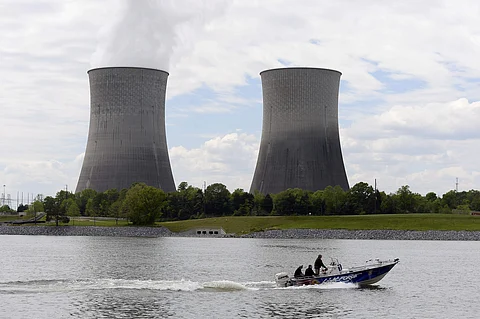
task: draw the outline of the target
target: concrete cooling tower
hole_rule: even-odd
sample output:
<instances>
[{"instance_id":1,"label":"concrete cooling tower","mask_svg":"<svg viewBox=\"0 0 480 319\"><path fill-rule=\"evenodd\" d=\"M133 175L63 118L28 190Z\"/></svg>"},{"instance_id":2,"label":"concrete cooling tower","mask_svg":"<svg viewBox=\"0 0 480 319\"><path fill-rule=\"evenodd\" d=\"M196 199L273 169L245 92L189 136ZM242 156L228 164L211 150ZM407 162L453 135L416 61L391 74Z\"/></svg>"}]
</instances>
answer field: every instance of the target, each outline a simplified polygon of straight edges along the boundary
<instances>
[{"instance_id":1,"label":"concrete cooling tower","mask_svg":"<svg viewBox=\"0 0 480 319\"><path fill-rule=\"evenodd\" d=\"M339 85L341 73L334 70L314 68L283 68L268 70L261 72L263 95L263 122L261 143L256 167L250 192L257 190L264 194L275 194L291 188L299 188L312 191L321 190L329 186L334 186L338 185L346 191L349 187L341 150L338 123L338 99Z\"/></svg>"},{"instance_id":2,"label":"concrete cooling tower","mask_svg":"<svg viewBox=\"0 0 480 319\"><path fill-rule=\"evenodd\" d=\"M89 132L84 160L76 190L76 193L88 188L101 192L114 188L118 190L129 187L135 182L142 182L161 189L167 193L176 190L170 164L166 139L165 120L165 98L168 73L160 70L143 68L123 67L93 69L88 72L90 83L91 103Z\"/></svg>"}]
</instances>

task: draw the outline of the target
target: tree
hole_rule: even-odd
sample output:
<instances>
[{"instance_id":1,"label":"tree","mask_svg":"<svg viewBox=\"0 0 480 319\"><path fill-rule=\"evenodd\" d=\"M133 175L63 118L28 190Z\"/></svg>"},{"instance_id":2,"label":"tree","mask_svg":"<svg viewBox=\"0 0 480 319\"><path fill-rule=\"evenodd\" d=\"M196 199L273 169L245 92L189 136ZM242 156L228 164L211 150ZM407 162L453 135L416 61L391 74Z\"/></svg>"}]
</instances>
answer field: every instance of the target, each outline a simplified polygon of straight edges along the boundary
<instances>
[{"instance_id":1,"label":"tree","mask_svg":"<svg viewBox=\"0 0 480 319\"><path fill-rule=\"evenodd\" d=\"M244 191L243 189L236 189L231 195L231 199L233 210L234 215L245 216L250 215L253 208L254 202L254 195Z\"/></svg>"},{"instance_id":2,"label":"tree","mask_svg":"<svg viewBox=\"0 0 480 319\"><path fill-rule=\"evenodd\" d=\"M381 199L381 203L379 207L380 207L381 213L386 214L395 214L397 211L396 202L398 201L397 198L398 196L395 194L388 194L388 196L385 192L381 192L380 195Z\"/></svg>"},{"instance_id":3,"label":"tree","mask_svg":"<svg viewBox=\"0 0 480 319\"><path fill-rule=\"evenodd\" d=\"M430 202L434 202L437 198L437 196L434 192L430 192L425 195L426 200Z\"/></svg>"},{"instance_id":4,"label":"tree","mask_svg":"<svg viewBox=\"0 0 480 319\"><path fill-rule=\"evenodd\" d=\"M89 198L87 201L85 211L85 215L90 216L94 216L95 218L95 211L93 202L93 198Z\"/></svg>"},{"instance_id":5,"label":"tree","mask_svg":"<svg viewBox=\"0 0 480 319\"><path fill-rule=\"evenodd\" d=\"M204 211L204 198L203 191L199 188L189 185L185 183L184 188L180 188L179 195L180 193L181 208L176 217L181 220L200 216Z\"/></svg>"},{"instance_id":6,"label":"tree","mask_svg":"<svg viewBox=\"0 0 480 319\"><path fill-rule=\"evenodd\" d=\"M323 194L325 202L325 210L327 215L332 215L346 213L343 209L346 203L346 192L338 185L334 187L328 186L324 189Z\"/></svg>"},{"instance_id":7,"label":"tree","mask_svg":"<svg viewBox=\"0 0 480 319\"><path fill-rule=\"evenodd\" d=\"M116 225L118 225L118 222L119 218L127 218L127 211L123 204L125 199L128 192L128 189L124 188L118 193L118 198L114 203L109 206L108 212L109 216L114 217L116 221Z\"/></svg>"},{"instance_id":8,"label":"tree","mask_svg":"<svg viewBox=\"0 0 480 319\"><path fill-rule=\"evenodd\" d=\"M312 205L310 199L310 193L298 188L293 189L288 189L275 195L274 200L273 199L274 205L273 214L280 215L307 215L312 209Z\"/></svg>"},{"instance_id":9,"label":"tree","mask_svg":"<svg viewBox=\"0 0 480 319\"><path fill-rule=\"evenodd\" d=\"M269 215L264 211L263 207L265 196L257 190L255 190L253 194L253 205L251 214L252 216L263 215ZM273 208L273 199L272 201L272 210Z\"/></svg>"},{"instance_id":10,"label":"tree","mask_svg":"<svg viewBox=\"0 0 480 319\"><path fill-rule=\"evenodd\" d=\"M469 208L472 210L476 211L480 211L480 191L476 190L471 190L467 192L467 198L469 202Z\"/></svg>"},{"instance_id":11,"label":"tree","mask_svg":"<svg viewBox=\"0 0 480 319\"><path fill-rule=\"evenodd\" d=\"M0 206L0 212L6 212L13 213L16 211L12 209L11 209L9 205L2 205L4 206Z\"/></svg>"},{"instance_id":12,"label":"tree","mask_svg":"<svg viewBox=\"0 0 480 319\"><path fill-rule=\"evenodd\" d=\"M462 211L462 212L467 214L468 213L470 212L470 208L469 205L465 204L461 204L463 205L458 205L457 208L458 211Z\"/></svg>"},{"instance_id":13,"label":"tree","mask_svg":"<svg viewBox=\"0 0 480 319\"><path fill-rule=\"evenodd\" d=\"M29 206L27 205L20 204L17 209L17 213L23 212L28 210Z\"/></svg>"},{"instance_id":14,"label":"tree","mask_svg":"<svg viewBox=\"0 0 480 319\"><path fill-rule=\"evenodd\" d=\"M308 191L297 188L293 190L293 194L295 199L294 207L294 211L296 215L310 215L308 214L312 211L311 196L312 192Z\"/></svg>"},{"instance_id":15,"label":"tree","mask_svg":"<svg viewBox=\"0 0 480 319\"><path fill-rule=\"evenodd\" d=\"M95 190L91 189L84 189L84 190L76 194L76 198L77 206L79 207L80 213L84 215L89 215L86 213L87 209L87 204L89 199L93 199L95 197L97 193Z\"/></svg>"},{"instance_id":16,"label":"tree","mask_svg":"<svg viewBox=\"0 0 480 319\"><path fill-rule=\"evenodd\" d=\"M117 189L113 188L115 189L110 189L104 192L107 201L107 205L109 206L119 199L120 195L120 193ZM107 206L107 210L108 212L108 208Z\"/></svg>"},{"instance_id":17,"label":"tree","mask_svg":"<svg viewBox=\"0 0 480 319\"><path fill-rule=\"evenodd\" d=\"M205 209L205 197L203 191L199 188L194 187L190 186L188 192L188 201L190 205L191 209L191 216L189 217L193 217L193 216L197 217L204 213Z\"/></svg>"},{"instance_id":18,"label":"tree","mask_svg":"<svg viewBox=\"0 0 480 319\"><path fill-rule=\"evenodd\" d=\"M39 212L44 212L44 208L43 201L35 200L34 202L29 205L26 211L28 212L26 213L33 214Z\"/></svg>"},{"instance_id":19,"label":"tree","mask_svg":"<svg viewBox=\"0 0 480 319\"><path fill-rule=\"evenodd\" d=\"M476 197L474 198L473 198L470 204L470 209L474 211L480 211L480 197Z\"/></svg>"},{"instance_id":20,"label":"tree","mask_svg":"<svg viewBox=\"0 0 480 319\"><path fill-rule=\"evenodd\" d=\"M442 199L443 203L447 205L450 209L455 209L458 204L457 197L457 192L453 190L450 190L450 191L444 194L443 193Z\"/></svg>"},{"instance_id":21,"label":"tree","mask_svg":"<svg viewBox=\"0 0 480 319\"><path fill-rule=\"evenodd\" d=\"M162 212L162 208L166 203L166 194L161 190L143 183L139 183L132 186L128 191L122 207L126 210L129 220L135 225L151 225L155 223L156 219L160 217Z\"/></svg>"},{"instance_id":22,"label":"tree","mask_svg":"<svg viewBox=\"0 0 480 319\"><path fill-rule=\"evenodd\" d=\"M442 212L443 204L440 198L437 198L433 201L428 201L428 198L427 201L428 205L427 208L427 212L432 213L440 213ZM445 205L445 207L446 207L448 208L449 207Z\"/></svg>"},{"instance_id":23,"label":"tree","mask_svg":"<svg viewBox=\"0 0 480 319\"><path fill-rule=\"evenodd\" d=\"M266 194L261 203L261 209L266 215L270 215L272 213L274 205L273 202L273 198L269 195L271 194Z\"/></svg>"},{"instance_id":24,"label":"tree","mask_svg":"<svg viewBox=\"0 0 480 319\"><path fill-rule=\"evenodd\" d=\"M232 206L234 213L234 214L238 211L239 207L243 204L245 200L244 197L244 190L239 188L237 189L235 189L231 194L231 198Z\"/></svg>"},{"instance_id":25,"label":"tree","mask_svg":"<svg viewBox=\"0 0 480 319\"><path fill-rule=\"evenodd\" d=\"M415 199L414 195L410 189L409 185L405 185L400 187L397 191L396 195L398 196L398 206L399 212L403 213L407 213L414 212L415 203Z\"/></svg>"},{"instance_id":26,"label":"tree","mask_svg":"<svg viewBox=\"0 0 480 319\"><path fill-rule=\"evenodd\" d=\"M230 215L232 210L230 203L230 193L226 187L226 186L220 183L215 183L208 186L205 192L206 215L217 216Z\"/></svg>"},{"instance_id":27,"label":"tree","mask_svg":"<svg viewBox=\"0 0 480 319\"><path fill-rule=\"evenodd\" d=\"M58 207L56 218L56 224L58 227L58 222L59 220L64 223L68 223L70 219L66 216L68 215L69 202L71 206L75 202L76 198L75 194L72 193L65 190L60 190L62 191L57 192L55 200L56 200Z\"/></svg>"},{"instance_id":28,"label":"tree","mask_svg":"<svg viewBox=\"0 0 480 319\"><path fill-rule=\"evenodd\" d=\"M281 216L294 215L295 211L295 197L292 189L288 189L286 190L276 194L273 198L274 207L272 213L272 214Z\"/></svg>"},{"instance_id":29,"label":"tree","mask_svg":"<svg viewBox=\"0 0 480 319\"><path fill-rule=\"evenodd\" d=\"M69 199L65 201L66 215L70 217L75 217L80 216L80 210L77 204L75 199L71 198L69 198ZM73 222L74 224L74 221Z\"/></svg>"},{"instance_id":30,"label":"tree","mask_svg":"<svg viewBox=\"0 0 480 319\"><path fill-rule=\"evenodd\" d=\"M47 222L48 220L54 219L56 223L56 227L58 224L61 212L60 211L60 204L57 198L52 197L50 196L46 196L44 200L44 208L46 215Z\"/></svg>"},{"instance_id":31,"label":"tree","mask_svg":"<svg viewBox=\"0 0 480 319\"><path fill-rule=\"evenodd\" d=\"M181 194L178 192L171 192L167 194L167 202L163 213L162 216L164 220L176 220L178 215L179 215L182 208L183 203L181 198Z\"/></svg>"},{"instance_id":32,"label":"tree","mask_svg":"<svg viewBox=\"0 0 480 319\"><path fill-rule=\"evenodd\" d=\"M93 199L92 203L95 217L96 216L106 216L108 211L108 207L109 205L106 193L104 192L98 192Z\"/></svg>"},{"instance_id":33,"label":"tree","mask_svg":"<svg viewBox=\"0 0 480 319\"><path fill-rule=\"evenodd\" d=\"M323 192L324 194L323 190L318 190L311 195L312 209L312 214L315 215L324 215L325 213L325 202Z\"/></svg>"},{"instance_id":34,"label":"tree","mask_svg":"<svg viewBox=\"0 0 480 319\"><path fill-rule=\"evenodd\" d=\"M204 213L204 198L202 190L200 188L194 187L183 181L179 186L177 192L171 192L167 194L167 203L164 207L163 214L164 219L171 220L183 220L191 218L199 218Z\"/></svg>"},{"instance_id":35,"label":"tree","mask_svg":"<svg viewBox=\"0 0 480 319\"><path fill-rule=\"evenodd\" d=\"M109 216L114 217L115 217L116 225L118 225L118 219L121 218L125 217L124 212L122 209L122 204L124 203L120 200L118 200L109 206L109 210L108 212Z\"/></svg>"},{"instance_id":36,"label":"tree","mask_svg":"<svg viewBox=\"0 0 480 319\"><path fill-rule=\"evenodd\" d=\"M350 203L351 213L356 214L360 214L371 213L374 211L375 199L375 195L373 187L364 182L359 182L352 187L347 193L347 201Z\"/></svg>"},{"instance_id":37,"label":"tree","mask_svg":"<svg viewBox=\"0 0 480 319\"><path fill-rule=\"evenodd\" d=\"M181 182L178 187L178 191L180 192L182 191L186 191L188 187L188 183L184 181L185 182Z\"/></svg>"}]
</instances>

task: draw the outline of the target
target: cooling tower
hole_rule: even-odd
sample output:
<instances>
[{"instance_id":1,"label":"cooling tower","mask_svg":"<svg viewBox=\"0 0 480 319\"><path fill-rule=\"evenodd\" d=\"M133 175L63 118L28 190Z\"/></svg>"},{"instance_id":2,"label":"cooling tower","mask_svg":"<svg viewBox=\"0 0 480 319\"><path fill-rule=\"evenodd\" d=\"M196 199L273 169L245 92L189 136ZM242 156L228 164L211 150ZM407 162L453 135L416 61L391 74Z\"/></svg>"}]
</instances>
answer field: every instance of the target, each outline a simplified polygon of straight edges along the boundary
<instances>
[{"instance_id":1,"label":"cooling tower","mask_svg":"<svg viewBox=\"0 0 480 319\"><path fill-rule=\"evenodd\" d=\"M83 164L76 190L76 193L88 188L101 192L114 188L118 190L129 187L135 182L142 182L161 189L166 192L174 191L175 187L170 164L166 140L165 119L165 98L168 73L160 70L143 68L123 67L112 67L88 70L91 98L90 121L87 145Z\"/></svg>"},{"instance_id":2,"label":"cooling tower","mask_svg":"<svg viewBox=\"0 0 480 319\"><path fill-rule=\"evenodd\" d=\"M291 188L298 188L312 191L321 190L330 185L334 186L338 185L346 191L349 187L344 166L340 143L338 123L338 99L339 85L341 73L334 70L314 68L282 68L268 70L261 72L263 95L263 120L262 135L257 163L250 192L257 190L264 194L275 194Z\"/></svg>"}]
</instances>

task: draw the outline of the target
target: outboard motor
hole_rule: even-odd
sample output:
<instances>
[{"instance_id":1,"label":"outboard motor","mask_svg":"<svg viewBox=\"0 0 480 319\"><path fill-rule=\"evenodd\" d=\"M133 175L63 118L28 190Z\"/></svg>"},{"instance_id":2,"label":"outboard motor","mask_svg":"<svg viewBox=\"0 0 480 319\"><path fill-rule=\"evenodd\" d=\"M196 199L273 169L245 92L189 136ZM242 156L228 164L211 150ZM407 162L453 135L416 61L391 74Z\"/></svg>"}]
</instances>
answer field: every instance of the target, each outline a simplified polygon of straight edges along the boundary
<instances>
[{"instance_id":1,"label":"outboard motor","mask_svg":"<svg viewBox=\"0 0 480 319\"><path fill-rule=\"evenodd\" d=\"M290 280L290 279L287 273L286 272L283 272L275 274L275 280L278 287L287 287Z\"/></svg>"}]
</instances>

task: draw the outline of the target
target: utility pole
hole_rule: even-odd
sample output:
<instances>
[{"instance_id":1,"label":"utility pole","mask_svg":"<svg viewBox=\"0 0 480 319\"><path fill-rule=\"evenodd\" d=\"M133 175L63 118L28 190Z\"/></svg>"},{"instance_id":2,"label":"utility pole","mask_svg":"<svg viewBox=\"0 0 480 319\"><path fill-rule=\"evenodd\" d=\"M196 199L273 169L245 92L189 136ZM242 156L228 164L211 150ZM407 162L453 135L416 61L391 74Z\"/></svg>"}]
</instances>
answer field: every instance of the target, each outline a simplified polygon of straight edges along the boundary
<instances>
[{"instance_id":1,"label":"utility pole","mask_svg":"<svg viewBox=\"0 0 480 319\"><path fill-rule=\"evenodd\" d=\"M37 222L36 217L36 213L35 202L33 203L34 217L34 223L36 226Z\"/></svg>"},{"instance_id":2,"label":"utility pole","mask_svg":"<svg viewBox=\"0 0 480 319\"><path fill-rule=\"evenodd\" d=\"M206 217L206 181L204 181L203 184L203 209L204 217Z\"/></svg>"},{"instance_id":3,"label":"utility pole","mask_svg":"<svg viewBox=\"0 0 480 319\"><path fill-rule=\"evenodd\" d=\"M455 208L457 208L458 204L458 177L456 178L455 189Z\"/></svg>"},{"instance_id":4,"label":"utility pole","mask_svg":"<svg viewBox=\"0 0 480 319\"><path fill-rule=\"evenodd\" d=\"M65 216L67 216L67 208L68 204L67 206L68 198L68 185L65 185Z\"/></svg>"}]
</instances>

